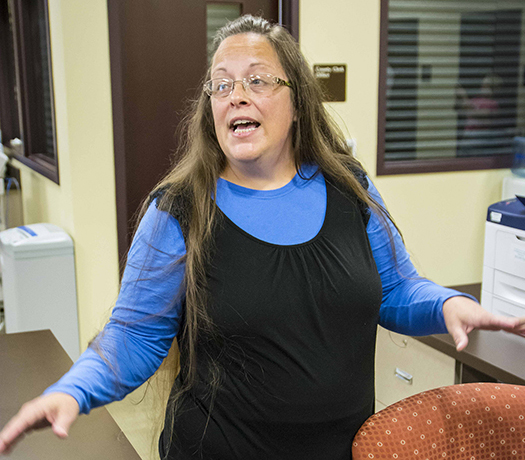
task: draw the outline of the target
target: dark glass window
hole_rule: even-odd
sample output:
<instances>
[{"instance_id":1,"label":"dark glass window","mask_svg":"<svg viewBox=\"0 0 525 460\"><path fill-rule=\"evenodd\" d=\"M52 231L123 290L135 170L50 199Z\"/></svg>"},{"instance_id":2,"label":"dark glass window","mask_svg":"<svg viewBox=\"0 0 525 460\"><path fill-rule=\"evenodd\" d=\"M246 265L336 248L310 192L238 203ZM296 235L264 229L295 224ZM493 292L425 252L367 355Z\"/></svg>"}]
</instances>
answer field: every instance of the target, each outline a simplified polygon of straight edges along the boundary
<instances>
[{"instance_id":1,"label":"dark glass window","mask_svg":"<svg viewBox=\"0 0 525 460\"><path fill-rule=\"evenodd\" d=\"M525 136L525 112L524 59L525 27L523 23L525 4L522 0L510 0L503 3L493 0L472 0L465 2L450 0L382 0L382 7L378 163L378 173L382 174L499 168L511 167L514 139Z\"/></svg>"}]
</instances>

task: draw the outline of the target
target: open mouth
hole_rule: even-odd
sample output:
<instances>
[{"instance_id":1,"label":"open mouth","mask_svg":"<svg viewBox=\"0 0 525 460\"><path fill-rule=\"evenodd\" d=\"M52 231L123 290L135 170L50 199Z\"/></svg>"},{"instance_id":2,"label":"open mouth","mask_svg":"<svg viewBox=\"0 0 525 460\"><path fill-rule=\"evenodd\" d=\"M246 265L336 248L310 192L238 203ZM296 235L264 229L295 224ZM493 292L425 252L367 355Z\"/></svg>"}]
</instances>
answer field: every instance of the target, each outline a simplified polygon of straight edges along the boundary
<instances>
[{"instance_id":1,"label":"open mouth","mask_svg":"<svg viewBox=\"0 0 525 460\"><path fill-rule=\"evenodd\" d=\"M245 119L238 119L231 123L230 128L234 132L239 134L242 133L247 133L256 130L261 124L253 120Z\"/></svg>"}]
</instances>

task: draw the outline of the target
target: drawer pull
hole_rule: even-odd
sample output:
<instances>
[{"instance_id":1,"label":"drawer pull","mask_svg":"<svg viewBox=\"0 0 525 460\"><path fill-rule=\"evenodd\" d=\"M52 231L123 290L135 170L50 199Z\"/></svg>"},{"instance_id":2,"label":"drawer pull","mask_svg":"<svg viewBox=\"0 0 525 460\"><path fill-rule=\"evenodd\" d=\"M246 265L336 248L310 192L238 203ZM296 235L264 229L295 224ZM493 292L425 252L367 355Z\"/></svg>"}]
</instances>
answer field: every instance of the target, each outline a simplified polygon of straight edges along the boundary
<instances>
[{"instance_id":1,"label":"drawer pull","mask_svg":"<svg viewBox=\"0 0 525 460\"><path fill-rule=\"evenodd\" d=\"M396 368L395 371L395 376L407 384L411 385L413 382L413 376L410 374L398 368Z\"/></svg>"}]
</instances>

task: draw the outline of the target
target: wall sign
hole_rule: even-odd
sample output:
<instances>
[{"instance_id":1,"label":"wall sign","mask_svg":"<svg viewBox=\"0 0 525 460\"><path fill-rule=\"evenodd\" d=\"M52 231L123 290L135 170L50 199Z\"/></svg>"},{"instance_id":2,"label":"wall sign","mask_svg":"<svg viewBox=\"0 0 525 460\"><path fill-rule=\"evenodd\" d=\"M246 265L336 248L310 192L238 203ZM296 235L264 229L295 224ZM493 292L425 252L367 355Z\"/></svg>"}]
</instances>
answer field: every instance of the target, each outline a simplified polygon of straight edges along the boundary
<instances>
[{"instance_id":1,"label":"wall sign","mask_svg":"<svg viewBox=\"0 0 525 460\"><path fill-rule=\"evenodd\" d=\"M346 101L346 64L314 64L314 75L321 85L325 94L326 101L335 102L342 102Z\"/></svg>"}]
</instances>

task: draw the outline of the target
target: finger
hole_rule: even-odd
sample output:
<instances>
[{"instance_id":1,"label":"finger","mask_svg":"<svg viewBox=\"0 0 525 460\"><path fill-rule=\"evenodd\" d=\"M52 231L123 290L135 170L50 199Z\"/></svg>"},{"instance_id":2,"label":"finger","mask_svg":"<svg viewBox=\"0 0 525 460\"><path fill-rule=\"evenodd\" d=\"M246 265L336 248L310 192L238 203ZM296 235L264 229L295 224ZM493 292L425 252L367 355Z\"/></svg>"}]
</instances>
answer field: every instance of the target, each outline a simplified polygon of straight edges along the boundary
<instances>
[{"instance_id":1,"label":"finger","mask_svg":"<svg viewBox=\"0 0 525 460\"><path fill-rule=\"evenodd\" d=\"M25 436L25 433L18 433L11 436L8 432L8 437L5 438L7 439L1 439L0 442L0 454L9 454L14 446Z\"/></svg>"},{"instance_id":2,"label":"finger","mask_svg":"<svg viewBox=\"0 0 525 460\"><path fill-rule=\"evenodd\" d=\"M525 325L521 325L511 330L508 330L508 332L518 335L523 336L525 336Z\"/></svg>"},{"instance_id":3,"label":"finger","mask_svg":"<svg viewBox=\"0 0 525 460\"><path fill-rule=\"evenodd\" d=\"M6 445L4 443L5 448L4 450L0 450L0 454L3 454L8 455L12 452L13 448L27 435L24 433L23 433L11 443L12 444Z\"/></svg>"},{"instance_id":4,"label":"finger","mask_svg":"<svg viewBox=\"0 0 525 460\"><path fill-rule=\"evenodd\" d=\"M498 315L494 315L486 311L482 311L478 317L476 322L475 327L479 329L494 330L504 329L505 330L512 330L520 326L521 322L521 318L515 318Z\"/></svg>"},{"instance_id":5,"label":"finger","mask_svg":"<svg viewBox=\"0 0 525 460\"><path fill-rule=\"evenodd\" d=\"M33 428L38 422L45 421L45 415L42 410L35 409L33 405L25 405L13 419L10 420L0 434L0 440L3 445L8 447L12 444L27 431Z\"/></svg>"},{"instance_id":6,"label":"finger","mask_svg":"<svg viewBox=\"0 0 525 460\"><path fill-rule=\"evenodd\" d=\"M520 326L520 321L518 318L514 318L498 316L493 324L499 326L503 329L514 329Z\"/></svg>"},{"instance_id":7,"label":"finger","mask_svg":"<svg viewBox=\"0 0 525 460\"><path fill-rule=\"evenodd\" d=\"M525 330L525 317L519 317L521 318L516 318L518 324L516 325L516 329L519 330Z\"/></svg>"},{"instance_id":8,"label":"finger","mask_svg":"<svg viewBox=\"0 0 525 460\"><path fill-rule=\"evenodd\" d=\"M9 455L11 452L11 448L8 446L2 443L0 443L0 454L2 454Z\"/></svg>"},{"instance_id":9,"label":"finger","mask_svg":"<svg viewBox=\"0 0 525 460\"><path fill-rule=\"evenodd\" d=\"M7 454L9 453L9 449L7 445L4 441L0 439L0 454L3 453Z\"/></svg>"}]
</instances>

